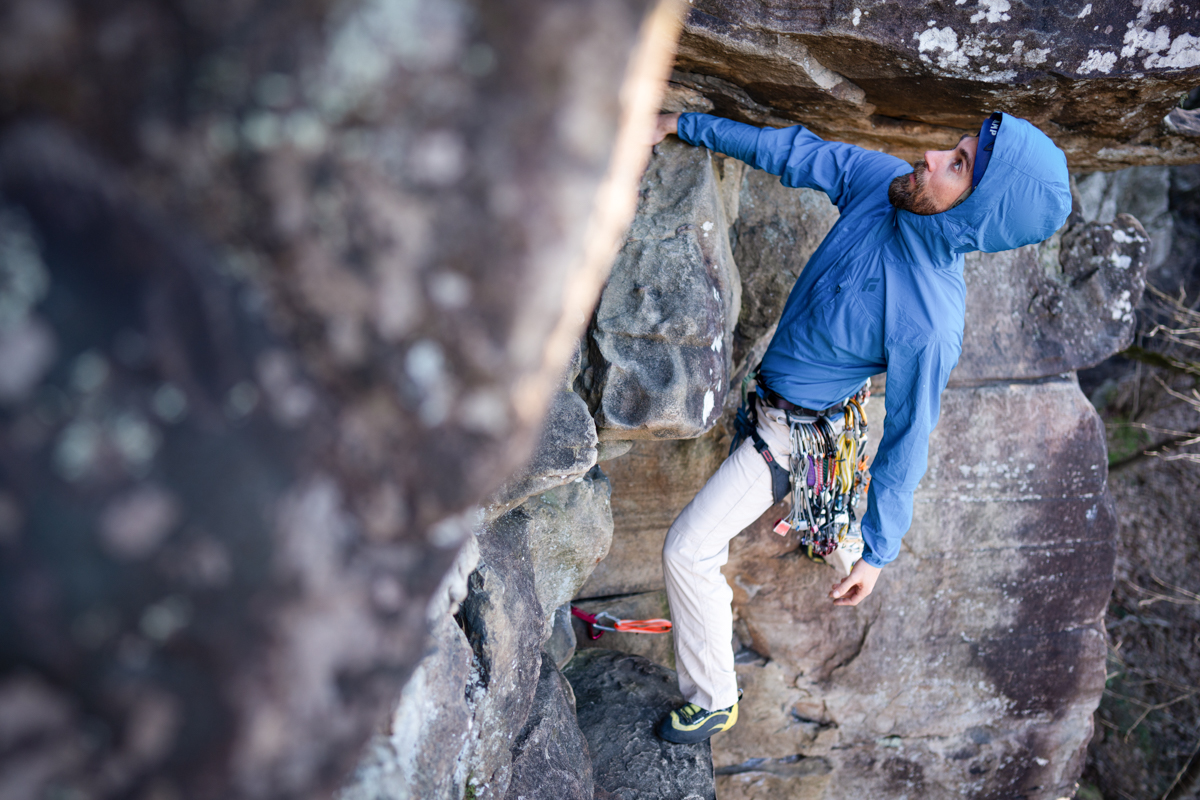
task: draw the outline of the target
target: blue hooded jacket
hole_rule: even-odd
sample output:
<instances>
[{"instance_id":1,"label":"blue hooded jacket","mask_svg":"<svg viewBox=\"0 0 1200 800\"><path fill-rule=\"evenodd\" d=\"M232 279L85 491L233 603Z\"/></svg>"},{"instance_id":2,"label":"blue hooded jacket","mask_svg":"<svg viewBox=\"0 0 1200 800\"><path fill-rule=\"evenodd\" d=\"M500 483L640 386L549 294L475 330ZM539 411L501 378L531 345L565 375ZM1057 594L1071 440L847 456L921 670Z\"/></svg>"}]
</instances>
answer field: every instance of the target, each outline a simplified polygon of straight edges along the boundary
<instances>
[{"instance_id":1,"label":"blue hooded jacket","mask_svg":"<svg viewBox=\"0 0 1200 800\"><path fill-rule=\"evenodd\" d=\"M688 144L705 146L781 177L783 185L823 190L840 211L840 218L807 263L790 294L773 339L763 359L761 373L769 387L794 404L824 409L854 394L868 377L887 370L885 429L873 463L867 509L862 522L865 562L880 568L897 557L902 536L911 524L914 491L927 468L928 438L939 417L940 396L961 353L965 309L964 254L973 251L998 252L1045 240L1065 222L1072 205L1065 154L1027 121L1004 114L985 173L968 200L948 211L926 217L894 208L888 200L888 186L894 177L913 171L911 166L895 157L842 143L825 142L801 126L784 129L759 128L704 114L682 114L677 135Z\"/></svg>"}]
</instances>

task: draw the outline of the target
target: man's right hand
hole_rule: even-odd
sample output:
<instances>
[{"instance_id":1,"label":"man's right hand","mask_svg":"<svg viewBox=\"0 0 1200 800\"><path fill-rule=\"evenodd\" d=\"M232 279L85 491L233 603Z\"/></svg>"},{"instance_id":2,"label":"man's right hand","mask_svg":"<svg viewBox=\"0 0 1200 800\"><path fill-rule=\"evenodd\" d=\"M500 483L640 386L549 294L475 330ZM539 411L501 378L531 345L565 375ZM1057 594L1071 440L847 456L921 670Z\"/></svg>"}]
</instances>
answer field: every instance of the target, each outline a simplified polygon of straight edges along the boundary
<instances>
[{"instance_id":1,"label":"man's right hand","mask_svg":"<svg viewBox=\"0 0 1200 800\"><path fill-rule=\"evenodd\" d=\"M650 143L651 146L656 145L664 140L667 135L676 134L680 113L675 113L671 114L662 114L658 115Z\"/></svg>"}]
</instances>

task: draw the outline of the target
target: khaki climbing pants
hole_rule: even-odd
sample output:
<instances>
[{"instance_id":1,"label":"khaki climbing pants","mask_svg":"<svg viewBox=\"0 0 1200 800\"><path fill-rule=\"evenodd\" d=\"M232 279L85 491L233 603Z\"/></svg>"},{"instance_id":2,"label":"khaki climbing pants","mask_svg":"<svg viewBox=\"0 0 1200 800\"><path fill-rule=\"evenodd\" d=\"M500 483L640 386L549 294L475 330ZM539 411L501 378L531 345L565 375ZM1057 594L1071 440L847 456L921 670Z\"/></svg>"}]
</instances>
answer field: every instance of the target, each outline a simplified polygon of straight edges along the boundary
<instances>
[{"instance_id":1,"label":"khaki climbing pants","mask_svg":"<svg viewBox=\"0 0 1200 800\"><path fill-rule=\"evenodd\" d=\"M728 560L728 542L772 506L772 483L768 466L748 436L674 521L663 545L663 569L672 619L676 666L680 688L685 699L710 711L732 706L738 699L737 678L734 670L732 592L720 569ZM788 466L791 450L790 436L784 412L759 403L757 429L779 464ZM834 430L841 432L842 418L836 414Z\"/></svg>"}]
</instances>

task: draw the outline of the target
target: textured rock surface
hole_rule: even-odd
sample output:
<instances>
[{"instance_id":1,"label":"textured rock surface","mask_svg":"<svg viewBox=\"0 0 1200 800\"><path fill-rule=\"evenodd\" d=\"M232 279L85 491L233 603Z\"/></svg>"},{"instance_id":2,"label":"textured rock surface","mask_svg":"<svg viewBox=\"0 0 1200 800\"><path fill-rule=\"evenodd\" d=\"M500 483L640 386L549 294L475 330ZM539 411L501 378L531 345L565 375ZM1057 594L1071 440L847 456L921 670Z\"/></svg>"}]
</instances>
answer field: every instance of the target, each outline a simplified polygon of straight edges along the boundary
<instances>
[{"instance_id":1,"label":"textured rock surface","mask_svg":"<svg viewBox=\"0 0 1200 800\"><path fill-rule=\"evenodd\" d=\"M1129 166L1200 161L1200 141L1185 123L1169 127L1162 122L1179 100L1200 81L1200 45L1197 10L1193 6L1161 2L1033 4L1006 0L972 0L921 6L875 0L845 4L819 0L799 4L786 0L695 0L676 57L674 106L718 113L758 124L786 125L803 122L829 138L887 150L911 162L932 144L950 145L996 108L1034 121L1063 147L1074 170L1113 169Z\"/></svg>"},{"instance_id":2,"label":"textured rock surface","mask_svg":"<svg viewBox=\"0 0 1200 800\"><path fill-rule=\"evenodd\" d=\"M541 606L547 613L543 639L549 637L553 623L553 611L569 601L581 588L596 566L608 554L613 528L610 501L610 483L598 467L577 480L533 498L518 510L526 529L535 581L535 591Z\"/></svg>"},{"instance_id":3,"label":"textured rock surface","mask_svg":"<svg viewBox=\"0 0 1200 800\"><path fill-rule=\"evenodd\" d=\"M681 800L715 800L711 754L709 742L692 745L674 745L659 739L652 730L660 718L683 702L678 690L674 673L639 656L597 649L578 652L564 671L575 692L578 720L590 748L596 800L637 800L653 798L677 798Z\"/></svg>"},{"instance_id":4,"label":"textured rock surface","mask_svg":"<svg viewBox=\"0 0 1200 800\"><path fill-rule=\"evenodd\" d=\"M466 758L469 785L478 798L504 798L512 772L512 744L526 723L540 674L542 633L547 619L537 596L530 547L528 519L519 507L478 532L481 557L479 568L471 576L469 594L462 607L461 618L475 654L477 673L472 686L466 687L473 701L470 737ZM437 747L435 742L427 742L423 747Z\"/></svg>"},{"instance_id":5,"label":"textured rock surface","mask_svg":"<svg viewBox=\"0 0 1200 800\"><path fill-rule=\"evenodd\" d=\"M906 789L931 797L976 796L1056 798L1070 793L1091 729L1091 713L1104 683L1105 638L1100 621L1111 585L1113 519L1104 484L1103 435L1093 410L1072 380L947 391L934 441L931 467L918 496L918 510L900 558L885 571L875 594L856 610L843 614L824 599L833 574L793 554L779 556L779 543L763 522L734 545L726 572L735 588L739 635L768 662L738 667L746 692L746 721L714 744L717 767L742 767L742 772L721 778L722 784L744 784L753 778L753 758L820 757L833 767L833 780L816 797L849 797L866 792L897 795ZM788 779L797 785L830 780L817 773ZM766 797L741 787L742 796Z\"/></svg>"},{"instance_id":6,"label":"textured rock surface","mask_svg":"<svg viewBox=\"0 0 1200 800\"><path fill-rule=\"evenodd\" d=\"M573 617L570 610L571 604L567 603L555 610L551 627L551 634L544 645L544 653L550 656L558 667L562 669L574 654L577 646L576 634L573 624Z\"/></svg>"},{"instance_id":7,"label":"textured rock surface","mask_svg":"<svg viewBox=\"0 0 1200 800\"><path fill-rule=\"evenodd\" d=\"M449 615L443 614L433 628L431 640L433 650L423 658L402 693L385 733L373 738L352 778L338 796L339 800L457 800L462 797L466 779L466 762L463 757L468 744L472 710L466 687L471 686L473 653L463 633Z\"/></svg>"},{"instance_id":8,"label":"textured rock surface","mask_svg":"<svg viewBox=\"0 0 1200 800\"><path fill-rule=\"evenodd\" d=\"M659 145L641 184L637 215L602 294L590 334L592 345L584 381L590 389L600 439L686 438L700 435L719 419L727 391L733 327L740 301L740 281L729 249L728 224L714 158L706 149L689 147L674 139Z\"/></svg>"},{"instance_id":9,"label":"textured rock surface","mask_svg":"<svg viewBox=\"0 0 1200 800\"><path fill-rule=\"evenodd\" d=\"M512 476L490 498L483 511L484 520L493 520L530 497L581 477L598 462L598 443L595 424L585 401L570 388L579 372L580 354L577 347L574 362L568 370L565 389L554 393L545 417L541 424L541 431L531 459Z\"/></svg>"},{"instance_id":10,"label":"textured rock surface","mask_svg":"<svg viewBox=\"0 0 1200 800\"><path fill-rule=\"evenodd\" d=\"M594 796L591 761L588 744L576 720L575 699L570 685L550 658L544 653L537 688L527 722L513 743L513 775L508 789L507 800L591 800Z\"/></svg>"},{"instance_id":11,"label":"textured rock surface","mask_svg":"<svg viewBox=\"0 0 1200 800\"><path fill-rule=\"evenodd\" d=\"M564 797L590 797L590 766L570 755L581 741L569 694L555 663L565 663L574 650L573 633L564 606L606 552L612 531L608 481L597 467L585 476L537 496L482 527L464 550L451 576L473 567L459 616L461 630L450 618L463 594L451 579L446 598L437 607L432 651L424 657L398 705L388 733L377 737L341 793L341 800L458 800L468 787L479 798L551 797L561 784ZM556 769L564 773L540 788L537 775L551 775Z\"/></svg>"},{"instance_id":12,"label":"textured rock surface","mask_svg":"<svg viewBox=\"0 0 1200 800\"><path fill-rule=\"evenodd\" d=\"M1150 241L1138 220L1124 213L1107 223L1084 223L1079 214L1059 233L1045 243L996 254L969 253L964 270L969 285L963 354L950 380L957 385L980 381L1039 378L1093 366L1133 342L1134 310L1142 295Z\"/></svg>"},{"instance_id":13,"label":"textured rock surface","mask_svg":"<svg viewBox=\"0 0 1200 800\"><path fill-rule=\"evenodd\" d=\"M0 775L23 775L22 797L327 797L349 771L425 650L427 609L470 526L460 518L528 457L540 418L582 332L633 206L647 130L676 22L669 5L646 0L517 0L496 14L489 3L455 0L436 3L159 4L114 0L93 5L16 0L0 11L0 217L28 222L26 242L1 257L34 281L5 286L0 338L0 482L7 519L0 563L0 686L18 688L0 694L0 718L9 719L26 696L45 708L52 736L0 755ZM538 675L535 632L529 688Z\"/></svg>"}]
</instances>

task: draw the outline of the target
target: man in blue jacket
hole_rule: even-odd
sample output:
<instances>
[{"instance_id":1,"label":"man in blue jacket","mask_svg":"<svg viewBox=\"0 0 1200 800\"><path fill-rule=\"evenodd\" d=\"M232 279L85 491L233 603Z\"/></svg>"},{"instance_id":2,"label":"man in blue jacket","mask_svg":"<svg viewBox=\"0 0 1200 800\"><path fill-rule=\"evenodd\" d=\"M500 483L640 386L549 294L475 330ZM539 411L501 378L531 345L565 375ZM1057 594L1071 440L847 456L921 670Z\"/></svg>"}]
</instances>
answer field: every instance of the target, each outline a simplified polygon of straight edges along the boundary
<instances>
[{"instance_id":1,"label":"man in blue jacket","mask_svg":"<svg viewBox=\"0 0 1200 800\"><path fill-rule=\"evenodd\" d=\"M975 250L998 252L1045 240L1065 222L1072 205L1065 154L1027 121L996 112L982 124L979 135L966 136L952 149L926 152L913 166L886 154L822 140L804 128L763 129L704 114L662 115L654 141L674 132L686 143L705 146L781 177L783 185L822 190L838 206L840 217L797 279L760 368L757 431L779 464L787 464L791 449L785 410L827 410L856 394L870 376L887 371L884 432L875 457L862 525L863 555L829 594L835 605L856 605L871 593L882 568L898 556L900 540L911 524L914 490L926 469L929 436L939 416L940 398L961 351L965 307L964 254ZM770 467L748 439L735 451L673 523L663 548L664 573L673 620L677 670L686 704L659 723L659 735L672 742L695 742L732 727L737 718L738 692L732 648L732 592L719 569L727 560L729 540L773 505Z\"/></svg>"}]
</instances>

